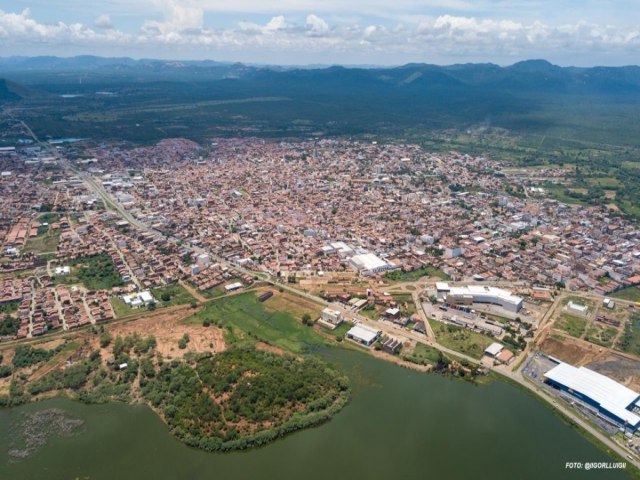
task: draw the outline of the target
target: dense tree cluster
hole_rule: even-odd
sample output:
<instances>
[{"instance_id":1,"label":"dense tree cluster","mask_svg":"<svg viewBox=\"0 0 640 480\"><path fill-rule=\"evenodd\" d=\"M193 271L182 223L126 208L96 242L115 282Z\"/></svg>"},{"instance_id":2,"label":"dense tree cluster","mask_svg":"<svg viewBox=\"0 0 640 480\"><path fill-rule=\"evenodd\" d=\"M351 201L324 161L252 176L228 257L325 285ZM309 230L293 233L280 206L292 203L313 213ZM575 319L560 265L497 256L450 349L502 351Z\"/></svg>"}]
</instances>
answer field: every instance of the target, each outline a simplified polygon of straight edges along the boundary
<instances>
[{"instance_id":1,"label":"dense tree cluster","mask_svg":"<svg viewBox=\"0 0 640 480\"><path fill-rule=\"evenodd\" d=\"M264 442L286 433L330 418L333 410L342 407L348 396L348 381L320 361L312 358L302 361L290 356L281 356L251 348L229 350L213 357L200 358L194 368L178 361L162 364L154 378L146 382L142 389L143 395L164 417L175 435L191 445L210 450L244 448Z\"/></svg>"}]
</instances>

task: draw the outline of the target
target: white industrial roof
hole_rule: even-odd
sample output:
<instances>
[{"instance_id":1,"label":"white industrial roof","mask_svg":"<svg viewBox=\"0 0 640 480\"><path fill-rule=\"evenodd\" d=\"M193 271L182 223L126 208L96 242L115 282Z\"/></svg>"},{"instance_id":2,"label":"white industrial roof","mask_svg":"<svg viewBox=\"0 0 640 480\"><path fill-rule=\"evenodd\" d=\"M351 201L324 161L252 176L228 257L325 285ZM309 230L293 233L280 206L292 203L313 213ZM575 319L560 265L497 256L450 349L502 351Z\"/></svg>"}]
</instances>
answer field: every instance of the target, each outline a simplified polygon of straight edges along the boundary
<instances>
[{"instance_id":1,"label":"white industrial roof","mask_svg":"<svg viewBox=\"0 0 640 480\"><path fill-rule=\"evenodd\" d=\"M484 350L484 352L490 355L495 357L496 356L502 351L504 347L500 343L494 342L488 347Z\"/></svg>"},{"instance_id":2,"label":"white industrial roof","mask_svg":"<svg viewBox=\"0 0 640 480\"><path fill-rule=\"evenodd\" d=\"M225 288L225 290L232 290L241 288L244 285L240 282L234 282L234 283L226 285Z\"/></svg>"},{"instance_id":3,"label":"white industrial roof","mask_svg":"<svg viewBox=\"0 0 640 480\"><path fill-rule=\"evenodd\" d=\"M448 283L444 282L436 282L436 288L438 291L449 290L449 286Z\"/></svg>"},{"instance_id":4,"label":"white industrial roof","mask_svg":"<svg viewBox=\"0 0 640 480\"><path fill-rule=\"evenodd\" d=\"M372 270L378 268L382 268L388 266L388 263L372 253L363 253L365 254L356 255L351 258L351 262L355 264L359 268L365 270Z\"/></svg>"},{"instance_id":5,"label":"white industrial roof","mask_svg":"<svg viewBox=\"0 0 640 480\"><path fill-rule=\"evenodd\" d=\"M149 291L142 291L139 295L139 297L142 301L146 303L155 301L152 295Z\"/></svg>"},{"instance_id":6,"label":"white industrial roof","mask_svg":"<svg viewBox=\"0 0 640 480\"><path fill-rule=\"evenodd\" d=\"M561 363L545 373L545 377L568 388L580 393L596 402L605 410L634 426L640 424L640 417L626 409L630 405L637 400L640 394L632 390L610 378L584 367L577 368L565 363Z\"/></svg>"},{"instance_id":7,"label":"white industrial roof","mask_svg":"<svg viewBox=\"0 0 640 480\"><path fill-rule=\"evenodd\" d=\"M367 343L369 343L374 340L377 336L379 332L377 330L361 325L356 325L350 329L347 333L348 336L351 336L361 340Z\"/></svg>"},{"instance_id":8,"label":"white industrial roof","mask_svg":"<svg viewBox=\"0 0 640 480\"><path fill-rule=\"evenodd\" d=\"M517 296L506 290L494 287L487 286L469 285L470 286L456 287L450 287L450 295L456 296L473 295L471 296L480 295L491 296L502 300L509 303L518 304L522 301L522 298Z\"/></svg>"}]
</instances>

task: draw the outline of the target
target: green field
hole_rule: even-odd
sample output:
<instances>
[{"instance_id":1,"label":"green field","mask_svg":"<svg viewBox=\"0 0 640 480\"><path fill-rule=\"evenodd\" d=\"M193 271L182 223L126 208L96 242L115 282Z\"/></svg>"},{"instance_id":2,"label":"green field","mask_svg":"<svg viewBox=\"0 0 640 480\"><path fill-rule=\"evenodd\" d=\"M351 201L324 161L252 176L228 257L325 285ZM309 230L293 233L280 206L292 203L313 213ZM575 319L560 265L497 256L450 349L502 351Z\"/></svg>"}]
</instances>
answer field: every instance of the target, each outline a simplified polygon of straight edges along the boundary
<instances>
[{"instance_id":1,"label":"green field","mask_svg":"<svg viewBox=\"0 0 640 480\"><path fill-rule=\"evenodd\" d=\"M71 274L66 276L57 276L55 279L56 283L73 284L82 283L87 289L91 290L110 289L114 287L124 285L110 256L105 252L96 255L84 257L64 263L64 265L71 265Z\"/></svg>"},{"instance_id":2,"label":"green field","mask_svg":"<svg viewBox=\"0 0 640 480\"><path fill-rule=\"evenodd\" d=\"M25 253L33 253L37 255L56 251L59 239L59 232L46 227L40 227L45 229L45 231L34 238L28 238L25 244L23 251Z\"/></svg>"},{"instance_id":3,"label":"green field","mask_svg":"<svg viewBox=\"0 0 640 480\"><path fill-rule=\"evenodd\" d=\"M114 312L117 318L120 318L136 311L136 310L130 307L119 297L114 296L109 299L114 310Z\"/></svg>"},{"instance_id":4,"label":"green field","mask_svg":"<svg viewBox=\"0 0 640 480\"><path fill-rule=\"evenodd\" d=\"M590 342L606 347L610 347L618 331L612 327L599 325L594 322L588 329L585 339Z\"/></svg>"},{"instance_id":5,"label":"green field","mask_svg":"<svg viewBox=\"0 0 640 480\"><path fill-rule=\"evenodd\" d=\"M264 303L259 302L255 292L247 292L242 294L221 298L205 305L203 309L183 321L185 323L200 324L205 320L225 328L225 339L231 343L240 343L257 339L295 353L308 353L327 344L326 340L311 327L305 326L286 311L271 311L267 305L271 299Z\"/></svg>"},{"instance_id":6,"label":"green field","mask_svg":"<svg viewBox=\"0 0 640 480\"><path fill-rule=\"evenodd\" d=\"M430 324L435 334L437 341L443 346L478 359L482 357L486 348L496 340L485 335L467 330L453 325L449 325L435 320L430 320Z\"/></svg>"},{"instance_id":7,"label":"green field","mask_svg":"<svg viewBox=\"0 0 640 480\"><path fill-rule=\"evenodd\" d=\"M625 327L624 333L620 336L616 345L616 348L625 352L640 355L640 312L634 312Z\"/></svg>"},{"instance_id":8,"label":"green field","mask_svg":"<svg viewBox=\"0 0 640 480\"><path fill-rule=\"evenodd\" d=\"M160 288L152 289L151 292L157 303L157 307L167 307L169 306L187 304L196 300L184 287L178 284L174 284L172 285ZM163 295L169 295L169 300L163 300Z\"/></svg>"},{"instance_id":9,"label":"green field","mask_svg":"<svg viewBox=\"0 0 640 480\"><path fill-rule=\"evenodd\" d=\"M577 338L581 337L584 333L586 329L587 320L583 318L565 313L563 313L559 319L555 322L555 327L566 332L570 335Z\"/></svg>"},{"instance_id":10,"label":"green field","mask_svg":"<svg viewBox=\"0 0 640 480\"><path fill-rule=\"evenodd\" d=\"M440 351L434 348L427 345L418 342L413 351L403 356L403 359L417 364L426 365L436 365L440 357Z\"/></svg>"},{"instance_id":11,"label":"green field","mask_svg":"<svg viewBox=\"0 0 640 480\"><path fill-rule=\"evenodd\" d=\"M430 265L408 272L397 270L389 272L384 275L385 280L391 283L399 283L416 281L425 276L436 277L444 280L448 280L451 278L441 270L435 267Z\"/></svg>"},{"instance_id":12,"label":"green field","mask_svg":"<svg viewBox=\"0 0 640 480\"><path fill-rule=\"evenodd\" d=\"M618 291L612 294L611 297L629 301L640 302L640 287L637 286L633 287L629 287Z\"/></svg>"}]
</instances>

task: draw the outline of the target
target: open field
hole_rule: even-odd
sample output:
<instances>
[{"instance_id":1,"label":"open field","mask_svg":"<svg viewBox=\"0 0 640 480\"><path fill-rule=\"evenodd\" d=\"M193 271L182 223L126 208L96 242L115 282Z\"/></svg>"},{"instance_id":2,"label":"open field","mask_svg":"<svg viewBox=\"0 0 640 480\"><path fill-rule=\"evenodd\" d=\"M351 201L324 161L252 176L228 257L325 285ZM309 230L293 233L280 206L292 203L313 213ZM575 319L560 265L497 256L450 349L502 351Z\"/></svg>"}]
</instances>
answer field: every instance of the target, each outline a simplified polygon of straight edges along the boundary
<instances>
[{"instance_id":1,"label":"open field","mask_svg":"<svg viewBox=\"0 0 640 480\"><path fill-rule=\"evenodd\" d=\"M393 283L397 283L417 281L421 278L426 276L439 278L444 280L448 280L451 278L441 270L430 265L408 272L397 270L389 272L384 275L384 280Z\"/></svg>"},{"instance_id":2,"label":"open field","mask_svg":"<svg viewBox=\"0 0 640 480\"><path fill-rule=\"evenodd\" d=\"M157 311L153 316L147 316L128 322L104 326L113 337L130 335L137 333L143 336L153 335L157 342L157 351L168 359L183 357L186 352L219 352L225 350L225 345L222 330L214 325L205 328L201 323L185 323L180 321L194 313L192 309L185 307L178 309L174 309L170 311ZM185 350L178 348L178 342L186 332L190 339ZM93 341L97 347L97 337Z\"/></svg>"},{"instance_id":3,"label":"open field","mask_svg":"<svg viewBox=\"0 0 640 480\"><path fill-rule=\"evenodd\" d=\"M615 328L610 326L602 325L594 321L589 327L586 334L585 339L590 342L599 345L606 347L611 347L614 339L618 333L618 330Z\"/></svg>"},{"instance_id":4,"label":"open field","mask_svg":"<svg viewBox=\"0 0 640 480\"><path fill-rule=\"evenodd\" d=\"M196 300L185 288L178 284L172 285L160 288L152 289L151 292L157 303L157 307L162 307L185 304L188 304ZM169 295L169 300L163 300L163 295Z\"/></svg>"},{"instance_id":5,"label":"open field","mask_svg":"<svg viewBox=\"0 0 640 480\"><path fill-rule=\"evenodd\" d=\"M629 287L618 291L612 294L611 297L629 301L640 302L640 287L637 286L633 287Z\"/></svg>"},{"instance_id":6,"label":"open field","mask_svg":"<svg viewBox=\"0 0 640 480\"><path fill-rule=\"evenodd\" d=\"M480 359L483 355L486 348L496 340L485 335L467 330L453 325L449 325L435 320L430 320L430 324L439 343L446 347L468 355L475 358Z\"/></svg>"},{"instance_id":7,"label":"open field","mask_svg":"<svg viewBox=\"0 0 640 480\"><path fill-rule=\"evenodd\" d=\"M224 297L206 305L198 312L185 319L183 323L187 325L202 324L205 320L225 329L225 340L229 343L239 343L254 338L277 346L295 353L305 353L325 344L325 339L312 328L301 323L301 316L307 313L313 318L312 312L319 314L320 308L313 309L311 304L306 304L303 300L285 293L274 292L274 296L263 303L257 300L258 292L247 292L241 294ZM287 311L279 310L287 307Z\"/></svg>"},{"instance_id":8,"label":"open field","mask_svg":"<svg viewBox=\"0 0 640 480\"><path fill-rule=\"evenodd\" d=\"M416 344L412 351L407 353L403 353L403 358L411 362L423 365L436 365L441 355L440 351L434 348L429 346L422 343L416 343Z\"/></svg>"},{"instance_id":9,"label":"open field","mask_svg":"<svg viewBox=\"0 0 640 480\"><path fill-rule=\"evenodd\" d=\"M614 354L612 354L586 365L587 367L612 378L636 391L640 391L640 361L633 360Z\"/></svg>"},{"instance_id":10,"label":"open field","mask_svg":"<svg viewBox=\"0 0 640 480\"><path fill-rule=\"evenodd\" d=\"M123 284L121 279L110 256L106 253L99 253L101 254L81 258L65 263L71 267L71 274L66 276L59 276L55 279L57 283L72 284L82 283L88 290L97 290L104 289L108 290L115 286L119 286Z\"/></svg>"},{"instance_id":11,"label":"open field","mask_svg":"<svg viewBox=\"0 0 640 480\"><path fill-rule=\"evenodd\" d=\"M28 238L23 251L25 253L32 253L39 255L46 253L55 252L59 241L59 232L55 231L48 227L45 232L34 238Z\"/></svg>"},{"instance_id":12,"label":"open field","mask_svg":"<svg viewBox=\"0 0 640 480\"><path fill-rule=\"evenodd\" d=\"M616 345L616 349L639 356L640 356L640 312L634 312L625 325L623 334L619 338Z\"/></svg>"},{"instance_id":13,"label":"open field","mask_svg":"<svg viewBox=\"0 0 640 480\"><path fill-rule=\"evenodd\" d=\"M559 319L555 322L554 327L558 329L562 330L566 332L572 336L579 338L583 335L586 329L587 320L584 318L569 314L565 313L562 313Z\"/></svg>"},{"instance_id":14,"label":"open field","mask_svg":"<svg viewBox=\"0 0 640 480\"><path fill-rule=\"evenodd\" d=\"M538 347L545 353L565 362L575 366L581 366L591 362L598 358L602 357L604 350L602 347L568 337L556 337L548 336Z\"/></svg>"}]
</instances>

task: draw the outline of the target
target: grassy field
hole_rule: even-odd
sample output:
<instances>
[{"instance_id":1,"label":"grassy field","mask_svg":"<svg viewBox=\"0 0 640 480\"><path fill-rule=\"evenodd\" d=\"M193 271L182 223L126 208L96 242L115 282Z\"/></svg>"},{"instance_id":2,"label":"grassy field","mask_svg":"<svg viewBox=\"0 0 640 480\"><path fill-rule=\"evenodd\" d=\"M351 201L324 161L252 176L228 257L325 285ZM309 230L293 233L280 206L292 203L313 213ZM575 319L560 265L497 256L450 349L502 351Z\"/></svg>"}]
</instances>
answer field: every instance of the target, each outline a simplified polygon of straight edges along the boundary
<instances>
[{"instance_id":1,"label":"grassy field","mask_svg":"<svg viewBox=\"0 0 640 480\"><path fill-rule=\"evenodd\" d=\"M130 314L136 311L136 310L130 307L119 297L113 297L109 298L115 314L117 319Z\"/></svg>"},{"instance_id":2,"label":"grassy field","mask_svg":"<svg viewBox=\"0 0 640 480\"><path fill-rule=\"evenodd\" d=\"M431 364L432 365L436 365L440 356L440 352L436 349L427 345L421 343L417 343L413 351L403 356L404 359L411 362L423 365Z\"/></svg>"},{"instance_id":3,"label":"grassy field","mask_svg":"<svg viewBox=\"0 0 640 480\"><path fill-rule=\"evenodd\" d=\"M152 289L151 292L157 303L157 307L164 307L191 303L191 302L196 300L185 288L178 284L172 285L160 288ZM168 301L162 300L163 294L168 294L170 297Z\"/></svg>"},{"instance_id":4,"label":"grassy field","mask_svg":"<svg viewBox=\"0 0 640 480\"><path fill-rule=\"evenodd\" d=\"M327 344L324 338L310 327L304 326L296 315L303 311L307 312L309 307L299 307L295 310L291 310L287 307L296 304L296 298L285 294L275 293L272 298L263 303L258 301L256 292L248 292L223 298L207 304L203 309L184 320L185 323L200 324L206 320L225 328L225 341L232 343L239 343L253 339L260 340L295 353L307 353Z\"/></svg>"},{"instance_id":5,"label":"grassy field","mask_svg":"<svg viewBox=\"0 0 640 480\"><path fill-rule=\"evenodd\" d=\"M204 297L209 298L213 298L221 296L226 294L225 286L236 282L240 280L236 278L229 279L231 280L226 280L221 284L211 288L204 290L200 292Z\"/></svg>"},{"instance_id":6,"label":"grassy field","mask_svg":"<svg viewBox=\"0 0 640 480\"><path fill-rule=\"evenodd\" d=\"M625 327L624 333L619 338L616 347L619 350L637 355L640 355L640 313L635 312L629 320Z\"/></svg>"},{"instance_id":7,"label":"grassy field","mask_svg":"<svg viewBox=\"0 0 640 480\"><path fill-rule=\"evenodd\" d=\"M488 336L455 326L432 320L431 319L430 323L435 334L437 341L444 346L478 359L482 357L486 348L496 340Z\"/></svg>"},{"instance_id":8,"label":"grassy field","mask_svg":"<svg viewBox=\"0 0 640 480\"><path fill-rule=\"evenodd\" d=\"M106 253L101 253L97 255L84 257L65 263L71 267L71 274L66 276L59 276L55 278L56 283L73 284L82 283L87 289L92 290L110 289L115 286L121 286L123 283L110 256Z\"/></svg>"},{"instance_id":9,"label":"grassy field","mask_svg":"<svg viewBox=\"0 0 640 480\"><path fill-rule=\"evenodd\" d=\"M33 253L37 255L43 254L49 252L55 252L59 241L59 232L45 227L46 231L34 238L28 238L23 251L25 253Z\"/></svg>"},{"instance_id":10,"label":"grassy field","mask_svg":"<svg viewBox=\"0 0 640 480\"><path fill-rule=\"evenodd\" d=\"M611 295L613 298L617 298L629 301L640 302L640 287L630 287L620 290L616 292Z\"/></svg>"},{"instance_id":11,"label":"grassy field","mask_svg":"<svg viewBox=\"0 0 640 480\"><path fill-rule=\"evenodd\" d=\"M566 332L570 335L577 338L581 337L584 333L586 329L587 320L583 318L565 313L564 312L556 322L554 326L557 328Z\"/></svg>"},{"instance_id":12,"label":"grassy field","mask_svg":"<svg viewBox=\"0 0 640 480\"><path fill-rule=\"evenodd\" d=\"M411 294L392 294L393 298L398 304L398 309L399 307L403 315L408 316L412 315L416 313L416 306L414 302Z\"/></svg>"},{"instance_id":13,"label":"grassy field","mask_svg":"<svg viewBox=\"0 0 640 480\"><path fill-rule=\"evenodd\" d=\"M594 323L588 328L587 333L585 339L590 342L599 345L609 348L611 346L616 335L618 331L615 328L601 325Z\"/></svg>"},{"instance_id":14,"label":"grassy field","mask_svg":"<svg viewBox=\"0 0 640 480\"><path fill-rule=\"evenodd\" d=\"M449 276L441 270L430 265L408 272L398 270L390 272L384 275L385 280L391 283L399 283L416 281L425 276L436 277L445 280L450 280Z\"/></svg>"}]
</instances>

